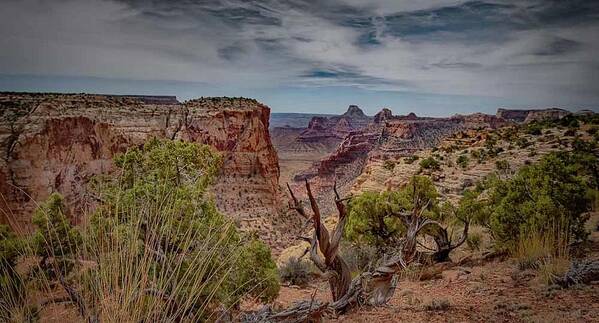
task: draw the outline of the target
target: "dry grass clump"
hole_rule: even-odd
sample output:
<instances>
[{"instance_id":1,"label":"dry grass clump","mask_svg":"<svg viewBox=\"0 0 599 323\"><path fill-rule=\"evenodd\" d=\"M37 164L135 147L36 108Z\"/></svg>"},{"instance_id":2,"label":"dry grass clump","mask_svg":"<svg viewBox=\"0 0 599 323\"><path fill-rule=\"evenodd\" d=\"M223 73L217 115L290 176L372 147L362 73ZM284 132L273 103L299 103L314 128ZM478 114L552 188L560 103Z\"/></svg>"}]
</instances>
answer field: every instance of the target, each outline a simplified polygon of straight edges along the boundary
<instances>
[{"instance_id":1,"label":"dry grass clump","mask_svg":"<svg viewBox=\"0 0 599 323\"><path fill-rule=\"evenodd\" d=\"M570 259L567 257L559 258L561 257L551 257L543 260L538 269L540 279L542 283L546 285L550 285L555 283L557 278L563 277L570 267L571 263Z\"/></svg>"},{"instance_id":2,"label":"dry grass clump","mask_svg":"<svg viewBox=\"0 0 599 323\"><path fill-rule=\"evenodd\" d=\"M479 251L481 247L482 241L482 234L478 232L471 232L468 236L468 237L466 241L467 246L470 251Z\"/></svg>"},{"instance_id":3,"label":"dry grass clump","mask_svg":"<svg viewBox=\"0 0 599 323\"><path fill-rule=\"evenodd\" d=\"M239 255L235 249L227 248L227 228L207 228L208 237L200 237L197 232L188 227L180 226L175 228L179 237L176 248L190 251L186 253L174 252L163 247L163 242L173 237L166 234L176 223L169 221L154 221L145 217L127 228L112 226L104 228L92 235L80 258L91 260L91 267L81 274L81 291L88 303L93 305L93 312L105 322L135 321L140 322L154 321L187 320L218 318L218 310L213 306L227 280L233 279L233 268L229 266ZM145 244L134 237L146 234ZM146 227L156 228L150 232L146 232ZM161 212L151 212L157 217Z\"/></svg>"},{"instance_id":4,"label":"dry grass clump","mask_svg":"<svg viewBox=\"0 0 599 323\"><path fill-rule=\"evenodd\" d=\"M312 269L310 263L294 257L291 257L279 270L281 281L291 283L289 284L300 286L306 286L310 281L312 277Z\"/></svg>"},{"instance_id":5,"label":"dry grass clump","mask_svg":"<svg viewBox=\"0 0 599 323\"><path fill-rule=\"evenodd\" d=\"M420 281L422 277L424 272L424 268L419 264L415 263L412 263L407 266L399 275L401 280L402 279L403 279L414 282Z\"/></svg>"},{"instance_id":6,"label":"dry grass clump","mask_svg":"<svg viewBox=\"0 0 599 323\"><path fill-rule=\"evenodd\" d=\"M538 271L541 281L546 284L552 284L556 278L563 275L568 269L570 264L569 241L567 230L561 229L556 229L549 232L542 233L538 232L532 232L523 236L518 242L513 253L520 270L533 269Z\"/></svg>"}]
</instances>

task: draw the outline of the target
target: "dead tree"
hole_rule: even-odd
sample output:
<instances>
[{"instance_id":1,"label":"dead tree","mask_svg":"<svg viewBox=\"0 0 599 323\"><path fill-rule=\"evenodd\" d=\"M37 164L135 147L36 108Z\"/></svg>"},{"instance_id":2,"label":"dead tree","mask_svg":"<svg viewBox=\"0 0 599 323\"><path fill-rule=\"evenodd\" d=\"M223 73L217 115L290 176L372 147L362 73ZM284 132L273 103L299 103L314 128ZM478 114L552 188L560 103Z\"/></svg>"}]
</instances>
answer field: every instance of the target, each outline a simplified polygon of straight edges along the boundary
<instances>
[{"instance_id":1,"label":"dead tree","mask_svg":"<svg viewBox=\"0 0 599 323\"><path fill-rule=\"evenodd\" d=\"M328 304L314 301L302 301L281 312L267 315L263 313L261 318L267 321L275 321L283 319L287 321L309 321L314 318L314 313L340 313L359 305L379 306L387 303L394 294L397 284L397 274L415 260L417 253L417 238L420 232L437 223L422 216L431 201L415 193L414 198L414 206L411 211L398 214L406 229L406 234L400 241L395 253L388 258L380 261L380 265L375 269L361 274L352 280L348 266L338 252L339 247L347 217L346 207L344 203L345 199L340 197L334 184L335 201L339 215L339 221L331 236L322 223L318 206L313 196L309 183L305 181L306 188L313 214L311 218L314 226L314 233L310 241L310 258L321 271L325 272L330 285L333 298L333 302ZM292 200L291 207L306 219L310 219L302 205L297 199L288 185ZM324 256L324 260L318 253L318 249Z\"/></svg>"},{"instance_id":2,"label":"dead tree","mask_svg":"<svg viewBox=\"0 0 599 323\"><path fill-rule=\"evenodd\" d=\"M305 183L310 205L313 212L311 219L313 223L314 231L312 238L310 239L310 258L314 263L327 277L334 302L347 293L351 282L351 272L345 260L338 254L339 246L342 237L345 224L347 220L347 212L344 203L345 199L341 199L338 193L335 184L334 189L336 198L335 199L339 217L338 222L331 236L326 227L322 224L320 211L317 203L313 195L307 179ZM298 201L288 184L288 187L292 200L291 208L295 210L306 219L310 219L303 207L302 203ZM318 249L324 256L324 260L318 253Z\"/></svg>"},{"instance_id":3,"label":"dead tree","mask_svg":"<svg viewBox=\"0 0 599 323\"><path fill-rule=\"evenodd\" d=\"M467 240L469 227L469 221L464 219L460 219L464 224L464 228L461 236L457 242L453 243L451 235L448 232L447 227L443 227L440 223L435 222L431 224L428 234L432 236L435 242L436 249L432 255L432 260L437 263L442 262L450 261L449 255L451 251L459 247Z\"/></svg>"},{"instance_id":4,"label":"dead tree","mask_svg":"<svg viewBox=\"0 0 599 323\"><path fill-rule=\"evenodd\" d=\"M422 253L434 263L445 262L450 260L449 256L450 252L462 245L467 239L469 228L469 221L465 219L458 217L459 220L464 223L464 228L461 237L454 243L452 234L450 234L447 227L436 221L432 220L427 220L426 224L427 228L423 233L432 237L435 243L436 249L430 248L418 242L416 244L433 253ZM414 212L419 212L417 218L424 219L423 213L427 210L432 200L427 199L424 194L419 194L417 185L415 181L413 181L413 210L409 211L404 210L400 212L392 212L391 214L401 219L405 227L409 228L408 220L410 216L414 216Z\"/></svg>"}]
</instances>

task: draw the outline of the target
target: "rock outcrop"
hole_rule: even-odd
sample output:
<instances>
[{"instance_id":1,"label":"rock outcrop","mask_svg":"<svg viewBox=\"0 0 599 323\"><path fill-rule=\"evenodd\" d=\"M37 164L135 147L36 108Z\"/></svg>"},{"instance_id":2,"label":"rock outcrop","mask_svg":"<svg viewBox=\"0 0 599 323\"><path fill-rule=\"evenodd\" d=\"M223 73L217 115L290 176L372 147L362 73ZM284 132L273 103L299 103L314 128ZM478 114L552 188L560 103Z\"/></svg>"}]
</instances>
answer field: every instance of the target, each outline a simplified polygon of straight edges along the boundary
<instances>
[{"instance_id":1,"label":"rock outcrop","mask_svg":"<svg viewBox=\"0 0 599 323\"><path fill-rule=\"evenodd\" d=\"M505 120L515 122L523 122L526 118L530 110L517 110L513 109L499 108L497 111L496 116Z\"/></svg>"},{"instance_id":2,"label":"rock outcrop","mask_svg":"<svg viewBox=\"0 0 599 323\"><path fill-rule=\"evenodd\" d=\"M596 113L591 110L585 109L584 109L576 112L575 113L576 116L592 116Z\"/></svg>"},{"instance_id":3,"label":"rock outcrop","mask_svg":"<svg viewBox=\"0 0 599 323\"><path fill-rule=\"evenodd\" d=\"M527 123L535 121L551 120L555 120L560 119L572 113L568 111L563 109L556 108L538 109L512 110L512 109L499 108L497 111L496 116L505 120L520 123Z\"/></svg>"},{"instance_id":4,"label":"rock outcrop","mask_svg":"<svg viewBox=\"0 0 599 323\"><path fill-rule=\"evenodd\" d=\"M278 189L279 169L277 155L272 145L268 130L270 108L254 100L239 98L206 98L180 103L171 97L133 97L77 94L38 94L0 93L0 147L2 154L0 161L0 220L26 229L30 228L30 215L36 204L55 191L64 195L73 221L80 224L86 212L95 206L86 184L95 175L113 171L112 157L130 147L139 146L152 137L178 139L212 145L224 155L224 165L213 189L219 209L239 221L242 227L265 231L273 231L267 225L275 220L279 206Z\"/></svg>"},{"instance_id":5,"label":"rock outcrop","mask_svg":"<svg viewBox=\"0 0 599 323\"><path fill-rule=\"evenodd\" d=\"M393 118L393 115L391 110L386 108L384 108L374 116L374 122L377 123L381 123L385 121L389 120Z\"/></svg>"},{"instance_id":6,"label":"rock outcrop","mask_svg":"<svg viewBox=\"0 0 599 323\"><path fill-rule=\"evenodd\" d=\"M366 119L368 118L360 108L356 105L350 105L347 110L342 116L343 118L356 119Z\"/></svg>"},{"instance_id":7,"label":"rock outcrop","mask_svg":"<svg viewBox=\"0 0 599 323\"><path fill-rule=\"evenodd\" d=\"M488 128L495 129L505 125L508 122L504 119L496 116L480 113L475 113L468 115L457 115L452 117L451 119L457 119L461 123L463 123L465 127L469 129L484 128Z\"/></svg>"},{"instance_id":8,"label":"rock outcrop","mask_svg":"<svg viewBox=\"0 0 599 323\"><path fill-rule=\"evenodd\" d=\"M536 121L554 120L558 120L572 114L569 111L557 108L549 108L551 109L535 110L531 110L524 121L524 123L528 123Z\"/></svg>"},{"instance_id":9,"label":"rock outcrop","mask_svg":"<svg viewBox=\"0 0 599 323\"><path fill-rule=\"evenodd\" d=\"M359 130L367 126L373 119L367 116L366 116L358 106L350 105L347 111L343 114L339 116L325 117L320 116L312 118L306 130L300 134L297 140L300 142L308 142L313 143L323 141L329 141L332 137L341 140L347 136L351 132Z\"/></svg>"}]
</instances>

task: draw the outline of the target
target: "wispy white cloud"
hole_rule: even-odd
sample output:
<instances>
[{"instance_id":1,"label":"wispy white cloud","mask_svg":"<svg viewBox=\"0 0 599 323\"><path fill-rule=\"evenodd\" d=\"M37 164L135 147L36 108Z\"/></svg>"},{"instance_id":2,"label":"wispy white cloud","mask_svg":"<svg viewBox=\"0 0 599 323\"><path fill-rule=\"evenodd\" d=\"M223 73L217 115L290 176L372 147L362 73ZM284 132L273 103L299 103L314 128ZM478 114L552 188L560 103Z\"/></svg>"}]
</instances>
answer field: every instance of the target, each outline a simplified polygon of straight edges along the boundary
<instances>
[{"instance_id":1,"label":"wispy white cloud","mask_svg":"<svg viewBox=\"0 0 599 323\"><path fill-rule=\"evenodd\" d=\"M530 0L514 5L511 1L473 2L454 0L397 1L393 0L269 1L248 1L228 0L200 2L176 1L56 0L5 0L0 16L0 74L63 75L129 79L189 81L235 88L319 87L342 86L374 90L498 97L533 98L549 102L558 98L575 97L592 102L599 102L599 43L595 37L599 32L598 6L575 0L566 4L552 1Z\"/></svg>"}]
</instances>

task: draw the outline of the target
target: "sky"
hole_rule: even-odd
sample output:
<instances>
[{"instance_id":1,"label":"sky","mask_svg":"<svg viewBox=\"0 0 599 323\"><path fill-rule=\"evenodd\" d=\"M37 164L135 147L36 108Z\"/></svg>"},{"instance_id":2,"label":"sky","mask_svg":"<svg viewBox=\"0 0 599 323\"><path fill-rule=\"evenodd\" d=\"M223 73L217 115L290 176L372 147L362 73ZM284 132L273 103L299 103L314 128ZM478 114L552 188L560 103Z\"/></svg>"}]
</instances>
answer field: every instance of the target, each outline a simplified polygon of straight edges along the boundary
<instances>
[{"instance_id":1,"label":"sky","mask_svg":"<svg viewBox=\"0 0 599 323\"><path fill-rule=\"evenodd\" d=\"M270 106L273 112L341 113L351 104L358 104L371 116L385 106L399 114L414 112L420 115L440 116L476 112L494 113L498 107L519 108L563 107L571 110L590 109L599 112L599 1L559 0L477 1L441 0L148 0L0 0L0 91L77 92L119 94L175 95L181 100L204 96L241 96L255 98Z\"/></svg>"}]
</instances>

